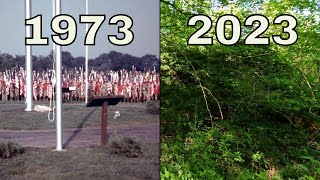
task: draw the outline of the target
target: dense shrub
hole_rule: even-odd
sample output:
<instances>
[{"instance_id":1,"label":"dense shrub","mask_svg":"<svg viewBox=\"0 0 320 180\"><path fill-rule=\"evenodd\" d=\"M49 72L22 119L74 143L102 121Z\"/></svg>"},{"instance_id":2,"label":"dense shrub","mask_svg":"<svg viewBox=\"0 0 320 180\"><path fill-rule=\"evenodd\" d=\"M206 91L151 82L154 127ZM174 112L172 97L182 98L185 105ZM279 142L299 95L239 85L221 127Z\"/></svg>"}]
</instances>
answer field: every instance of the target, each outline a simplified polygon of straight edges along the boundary
<instances>
[{"instance_id":1,"label":"dense shrub","mask_svg":"<svg viewBox=\"0 0 320 180\"><path fill-rule=\"evenodd\" d=\"M319 159L320 155L318 147L320 140L319 134L320 126L320 91L319 31L318 26L300 26L297 30L301 39L305 39L291 46L282 47L271 43L267 46L261 45L247 45L242 38L237 43L230 46L225 46L214 42L209 46L193 46L185 42L190 42L190 34L203 27L204 23L197 23L194 27L186 26L186 22L190 22L191 14L205 14L212 19L220 18L222 14L233 12L241 21L253 14L263 12L273 18L280 12L288 12L302 7L298 1L289 5L278 1L236 1L233 5L228 1L214 1L222 4L216 6L207 1L194 1L188 4L181 1L161 1L161 17L165 17L166 21L161 21L161 136L161 179L168 179L320 179ZM301 23L310 18L301 11L296 11L295 16ZM241 31L244 38L252 29L242 25ZM207 38L217 32L217 27L208 30ZM276 27L267 33L276 34L281 31ZM225 36L233 37L233 31L225 30ZM320 4L314 3L308 5L318 10Z\"/></svg>"},{"instance_id":2,"label":"dense shrub","mask_svg":"<svg viewBox=\"0 0 320 180\"><path fill-rule=\"evenodd\" d=\"M127 137L121 138L123 137L117 137L116 139L112 141L111 146L111 153L114 154L124 155L127 157L132 158L139 157L142 153L142 144L135 138Z\"/></svg>"},{"instance_id":3,"label":"dense shrub","mask_svg":"<svg viewBox=\"0 0 320 180\"><path fill-rule=\"evenodd\" d=\"M285 125L271 122L261 126L261 121L251 125L244 125L245 129L238 125L228 125L221 122L218 127L210 128L206 130L189 132L185 137L178 135L171 139L167 138L162 139L161 148L161 174L163 179L208 179L215 177L214 179L290 179L307 178L320 179L320 162L318 159L320 152L315 148L308 148L306 142L302 143L306 137L305 133L298 130L293 130ZM273 130L277 127L281 129L276 132ZM255 129L259 123L261 127Z\"/></svg>"},{"instance_id":4,"label":"dense shrub","mask_svg":"<svg viewBox=\"0 0 320 180\"><path fill-rule=\"evenodd\" d=\"M0 140L0 158L5 159L24 153L25 149L17 143L16 142Z\"/></svg>"}]
</instances>

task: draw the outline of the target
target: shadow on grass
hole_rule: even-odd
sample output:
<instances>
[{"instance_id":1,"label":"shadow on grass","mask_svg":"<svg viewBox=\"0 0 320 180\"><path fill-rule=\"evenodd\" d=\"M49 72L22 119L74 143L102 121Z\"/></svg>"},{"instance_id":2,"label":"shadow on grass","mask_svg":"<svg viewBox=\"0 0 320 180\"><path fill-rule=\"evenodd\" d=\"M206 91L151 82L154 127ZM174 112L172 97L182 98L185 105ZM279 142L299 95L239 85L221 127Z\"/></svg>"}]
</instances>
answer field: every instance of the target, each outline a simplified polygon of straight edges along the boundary
<instances>
[{"instance_id":1,"label":"shadow on grass","mask_svg":"<svg viewBox=\"0 0 320 180\"><path fill-rule=\"evenodd\" d=\"M63 145L63 148L69 147L68 146L81 131L84 125L89 118L98 107L95 108L88 113L87 116L85 116L77 127L76 131L75 129L73 133L70 137L69 137Z\"/></svg>"}]
</instances>

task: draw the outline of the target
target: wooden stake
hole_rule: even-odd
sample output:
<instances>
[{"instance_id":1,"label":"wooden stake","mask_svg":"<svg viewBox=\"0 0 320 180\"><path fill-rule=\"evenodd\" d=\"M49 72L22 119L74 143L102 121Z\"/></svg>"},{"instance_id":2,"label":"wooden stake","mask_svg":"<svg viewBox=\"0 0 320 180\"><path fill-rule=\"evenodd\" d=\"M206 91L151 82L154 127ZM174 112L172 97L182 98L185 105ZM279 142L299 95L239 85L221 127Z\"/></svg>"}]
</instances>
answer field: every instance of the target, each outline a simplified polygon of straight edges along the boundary
<instances>
[{"instance_id":1,"label":"wooden stake","mask_svg":"<svg viewBox=\"0 0 320 180\"><path fill-rule=\"evenodd\" d=\"M103 103L102 110L102 118L101 133L101 145L105 145L106 144L107 136L107 122L108 106L108 101L104 101Z\"/></svg>"}]
</instances>

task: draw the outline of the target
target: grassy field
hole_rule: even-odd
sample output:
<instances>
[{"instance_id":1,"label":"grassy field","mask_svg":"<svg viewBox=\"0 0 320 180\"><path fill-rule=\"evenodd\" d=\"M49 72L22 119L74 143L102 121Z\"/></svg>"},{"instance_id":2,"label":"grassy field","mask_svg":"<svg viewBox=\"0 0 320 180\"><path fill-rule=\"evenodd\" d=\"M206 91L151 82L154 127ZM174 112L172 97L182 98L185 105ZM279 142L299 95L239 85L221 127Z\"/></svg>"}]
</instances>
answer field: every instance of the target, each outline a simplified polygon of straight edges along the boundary
<instances>
[{"instance_id":1,"label":"grassy field","mask_svg":"<svg viewBox=\"0 0 320 180\"><path fill-rule=\"evenodd\" d=\"M55 122L51 123L48 120L48 112L24 112L25 106L22 101L18 102L12 102L0 101L0 129L24 130L47 129L55 129ZM85 128L86 127L101 127L101 107L85 107L85 105L80 103L74 103L72 104L62 104L62 124L63 128L75 128L80 125ZM108 125L118 125L129 124L142 123L159 122L159 118L158 115L150 115L145 112L145 106L141 104L120 103L115 106L109 106L108 113ZM115 111L120 111L121 116L115 120L113 117ZM36 102L35 105L40 104L49 105L49 103L40 102Z\"/></svg>"},{"instance_id":2,"label":"grassy field","mask_svg":"<svg viewBox=\"0 0 320 180\"><path fill-rule=\"evenodd\" d=\"M129 158L119 155L111 155L109 146L97 146L85 148L74 149L70 149L66 152L53 152L52 149L34 148L27 148L25 154L5 160L0 160L0 179L4 180L7 179L26 179L30 180L35 179L159 179L159 147L156 145L144 145L142 156L137 158Z\"/></svg>"},{"instance_id":3,"label":"grassy field","mask_svg":"<svg viewBox=\"0 0 320 180\"><path fill-rule=\"evenodd\" d=\"M141 147L142 154L134 158L129 158L122 154L111 154L112 149L111 144L115 138L112 136L107 145L103 146L98 145L74 148L75 147L68 147L66 152L59 152L53 151L54 147L46 148L25 147L25 153L8 159L0 159L0 179L99 179L159 179L159 139L152 142L141 139L138 140ZM50 123L47 118L48 113L34 112L24 112L25 105L21 102L0 102L0 130L10 131L12 133L20 131L25 132L32 132L39 131L43 132L50 131L55 129L55 122ZM136 129L136 125L145 125L159 123L159 115L152 115L145 113L145 104L137 104L121 103L116 106L109 107L108 114L108 127L121 128L131 128L134 133ZM99 128L101 125L101 107L85 107L84 104L75 103L71 104L62 104L62 123L63 128L76 128L86 129ZM115 120L113 117L115 111L120 111L121 116ZM122 137L130 137L129 133ZM158 130L153 133L159 133ZM0 136L0 139L5 138Z\"/></svg>"}]
</instances>

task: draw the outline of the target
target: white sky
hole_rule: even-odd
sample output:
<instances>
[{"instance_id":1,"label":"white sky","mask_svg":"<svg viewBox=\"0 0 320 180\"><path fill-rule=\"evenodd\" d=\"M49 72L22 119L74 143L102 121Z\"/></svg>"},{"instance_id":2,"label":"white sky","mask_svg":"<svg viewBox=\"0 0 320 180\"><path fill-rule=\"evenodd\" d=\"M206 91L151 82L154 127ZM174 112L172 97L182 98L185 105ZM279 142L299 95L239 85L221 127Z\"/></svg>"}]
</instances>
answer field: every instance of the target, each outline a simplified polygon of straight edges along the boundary
<instances>
[{"instance_id":1,"label":"white sky","mask_svg":"<svg viewBox=\"0 0 320 180\"><path fill-rule=\"evenodd\" d=\"M106 19L98 32L96 40L96 45L89 47L89 58L94 58L103 53L107 53L112 50L133 55L139 57L148 54L159 56L159 1L155 0L89 0L89 14L106 14ZM5 52L14 55L25 55L25 50L24 44L25 40L25 13L24 0L3 0L0 6L0 52ZM83 43L85 36L85 24L79 24L79 14L85 14L85 0L62 0L62 8L61 13L68 14L74 17L77 20L78 34L75 42L69 46L63 47L63 51L70 51L74 57L85 55L85 47ZM48 55L52 48L51 31L50 24L52 17L52 0L32 0L32 17L41 14L43 18L43 36L49 37L49 46L33 46L33 55ZM133 19L133 25L132 30L134 34L134 40L130 45L124 46L116 46L111 44L107 39L107 35L116 34L118 29L117 26L113 26L108 24L110 17L117 14L125 14L129 16Z\"/></svg>"}]
</instances>

